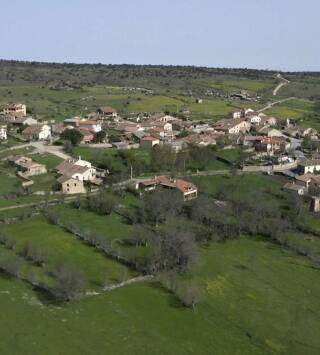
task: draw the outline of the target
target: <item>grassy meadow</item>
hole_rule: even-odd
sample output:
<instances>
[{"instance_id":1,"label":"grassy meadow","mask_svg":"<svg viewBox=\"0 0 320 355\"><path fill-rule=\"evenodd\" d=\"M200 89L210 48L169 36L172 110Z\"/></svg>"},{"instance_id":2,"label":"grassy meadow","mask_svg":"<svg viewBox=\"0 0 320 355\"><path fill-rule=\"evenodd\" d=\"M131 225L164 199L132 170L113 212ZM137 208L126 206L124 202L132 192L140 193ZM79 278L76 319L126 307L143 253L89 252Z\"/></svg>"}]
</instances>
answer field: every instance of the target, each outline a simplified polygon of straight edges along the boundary
<instances>
[{"instance_id":1,"label":"grassy meadow","mask_svg":"<svg viewBox=\"0 0 320 355\"><path fill-rule=\"evenodd\" d=\"M298 257L267 242L243 238L236 241L214 244L200 250L202 260L188 277L200 285L203 291L203 301L194 311L183 308L172 295L153 283L133 285L83 300L61 307L45 303L38 294L24 284L4 277L0 278L0 301L4 323L0 322L0 327L3 338L0 347L1 353L48 354L64 353L73 354L151 354L212 354L223 355L238 354L253 355L264 354L268 355L281 354L295 355L304 354L315 355L319 353L320 344L319 339L318 315L320 308L318 297L320 290L318 281L319 271L311 267L304 258Z\"/></svg>"},{"instance_id":2,"label":"grassy meadow","mask_svg":"<svg viewBox=\"0 0 320 355\"><path fill-rule=\"evenodd\" d=\"M278 354L299 355L303 354L318 355L320 347L320 333L318 315L320 310L319 291L319 270L307 259L259 237L244 237L224 242L213 242L198 246L198 258L191 271L182 276L181 281L196 285L201 291L201 300L194 310L184 308L174 295L167 291L156 281L135 284L82 299L63 305L52 304L41 294L24 283L3 275L0 279L0 303L5 321L0 323L3 339L0 346L1 353L50 354L62 353L75 354L162 354L273 355ZM35 272L46 278L57 263L62 261L79 267L88 280L87 289L100 292L103 284L113 284L136 275L124 266L100 253L60 227L50 224L43 216L36 216L29 219L0 227L17 241L13 251L0 246L0 259L13 252L17 254L27 242L33 247L42 248L48 251L48 261L41 269L26 261L23 266L23 274ZM252 175L197 177L192 178L201 193L215 194L222 189L226 194L232 193L234 186L244 195L252 191L264 190L263 198L280 198L281 178L252 174ZM122 217L115 213L104 216L65 204L50 208L58 211L63 223L77 223L81 229L89 230L116 242L129 236L132 228ZM133 206L139 202L130 193L120 200L122 207ZM320 230L320 225L313 215L307 222L316 231ZM317 247L318 240L315 235L313 247Z\"/></svg>"}]
</instances>

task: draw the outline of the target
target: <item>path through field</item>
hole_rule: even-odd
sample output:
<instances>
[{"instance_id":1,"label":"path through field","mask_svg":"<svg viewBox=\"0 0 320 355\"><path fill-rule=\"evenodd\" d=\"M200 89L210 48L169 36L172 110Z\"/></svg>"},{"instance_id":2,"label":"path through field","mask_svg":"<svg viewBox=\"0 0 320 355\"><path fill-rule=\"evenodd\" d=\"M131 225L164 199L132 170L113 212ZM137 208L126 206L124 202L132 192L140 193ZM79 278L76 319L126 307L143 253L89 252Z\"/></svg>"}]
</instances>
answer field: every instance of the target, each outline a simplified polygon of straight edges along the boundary
<instances>
[{"instance_id":1,"label":"path through field","mask_svg":"<svg viewBox=\"0 0 320 355\"><path fill-rule=\"evenodd\" d=\"M263 107L262 109L258 110L259 113L267 110L273 107L274 106L285 102L288 101L295 99L297 98L293 97L290 97L288 98L287 98L273 102L268 103L267 106Z\"/></svg>"}]
</instances>

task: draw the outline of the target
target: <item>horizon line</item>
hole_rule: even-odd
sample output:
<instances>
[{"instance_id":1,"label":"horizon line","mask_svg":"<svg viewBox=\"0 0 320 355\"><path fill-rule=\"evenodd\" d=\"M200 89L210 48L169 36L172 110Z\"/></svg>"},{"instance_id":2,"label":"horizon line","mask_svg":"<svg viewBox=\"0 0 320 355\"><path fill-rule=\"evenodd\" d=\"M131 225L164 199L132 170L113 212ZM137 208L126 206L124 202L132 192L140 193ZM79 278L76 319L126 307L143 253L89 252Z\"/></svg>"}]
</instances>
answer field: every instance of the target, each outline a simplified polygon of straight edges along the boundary
<instances>
[{"instance_id":1,"label":"horizon line","mask_svg":"<svg viewBox=\"0 0 320 355\"><path fill-rule=\"evenodd\" d=\"M319 73L320 75L320 71L314 70L294 70L272 69L266 69L250 67L233 67L213 66L190 64L148 64L118 63L114 63L92 62L77 62L49 61L16 59L12 59L0 58L0 62L15 62L28 63L45 64L72 65L92 65L115 66L139 66L160 67L158 66L167 67L177 67L188 68L211 69L218 69L239 70L262 71L268 72L273 73L271 72L280 73Z\"/></svg>"}]
</instances>

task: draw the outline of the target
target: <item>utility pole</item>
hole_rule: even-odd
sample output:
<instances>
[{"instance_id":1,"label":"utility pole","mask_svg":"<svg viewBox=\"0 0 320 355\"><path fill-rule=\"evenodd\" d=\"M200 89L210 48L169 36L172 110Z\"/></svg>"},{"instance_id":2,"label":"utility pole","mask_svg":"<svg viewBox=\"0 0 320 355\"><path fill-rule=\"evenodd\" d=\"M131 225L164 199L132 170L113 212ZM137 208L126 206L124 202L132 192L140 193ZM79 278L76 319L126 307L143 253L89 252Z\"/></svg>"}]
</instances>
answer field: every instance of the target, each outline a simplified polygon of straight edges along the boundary
<instances>
[{"instance_id":1,"label":"utility pole","mask_svg":"<svg viewBox=\"0 0 320 355\"><path fill-rule=\"evenodd\" d=\"M130 166L130 171L131 181L133 178L133 169L131 164Z\"/></svg>"}]
</instances>

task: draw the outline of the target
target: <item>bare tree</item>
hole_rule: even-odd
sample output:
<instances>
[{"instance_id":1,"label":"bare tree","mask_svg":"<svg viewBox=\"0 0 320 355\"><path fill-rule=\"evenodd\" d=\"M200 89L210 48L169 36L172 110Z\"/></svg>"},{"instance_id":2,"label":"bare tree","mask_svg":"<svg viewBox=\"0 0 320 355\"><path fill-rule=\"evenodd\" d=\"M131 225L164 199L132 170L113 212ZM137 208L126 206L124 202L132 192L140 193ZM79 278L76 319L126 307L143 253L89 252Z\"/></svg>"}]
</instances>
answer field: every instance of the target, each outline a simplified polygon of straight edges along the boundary
<instances>
[{"instance_id":1,"label":"bare tree","mask_svg":"<svg viewBox=\"0 0 320 355\"><path fill-rule=\"evenodd\" d=\"M82 272L76 267L64 264L59 264L53 272L53 276L55 280L55 284L52 290L52 293L57 300L62 301L70 301L76 298L80 293L84 291L86 285L86 281L84 276Z\"/></svg>"}]
</instances>

